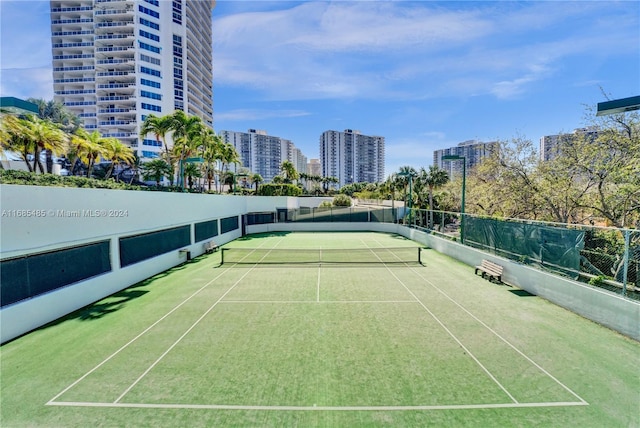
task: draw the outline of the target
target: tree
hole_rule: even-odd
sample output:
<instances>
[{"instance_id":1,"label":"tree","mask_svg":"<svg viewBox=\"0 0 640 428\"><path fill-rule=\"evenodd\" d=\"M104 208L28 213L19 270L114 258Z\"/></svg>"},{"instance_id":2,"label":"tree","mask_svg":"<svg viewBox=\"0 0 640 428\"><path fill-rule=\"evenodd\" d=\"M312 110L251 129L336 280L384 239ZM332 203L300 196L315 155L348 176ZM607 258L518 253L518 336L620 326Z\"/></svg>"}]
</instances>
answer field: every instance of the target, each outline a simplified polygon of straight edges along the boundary
<instances>
[{"instance_id":1,"label":"tree","mask_svg":"<svg viewBox=\"0 0 640 428\"><path fill-rule=\"evenodd\" d=\"M198 167L195 163L188 162L184 167L184 174L187 180L189 189L193 189L194 182L194 178L199 178L202 176L201 172Z\"/></svg>"},{"instance_id":2,"label":"tree","mask_svg":"<svg viewBox=\"0 0 640 428\"><path fill-rule=\"evenodd\" d=\"M206 127L200 136L200 156L203 158L202 171L207 182L209 192L211 189L211 184L215 177L217 163L221 158L224 144L220 136L216 135L214 131Z\"/></svg>"},{"instance_id":3,"label":"tree","mask_svg":"<svg viewBox=\"0 0 640 428\"><path fill-rule=\"evenodd\" d=\"M34 150L34 142L28 136L29 131L27 121L12 115L6 115L4 114L0 116L0 134L2 151L14 151L18 152L21 158L25 163L29 171L34 171L30 162L30 157Z\"/></svg>"},{"instance_id":4,"label":"tree","mask_svg":"<svg viewBox=\"0 0 640 428\"><path fill-rule=\"evenodd\" d=\"M80 164L84 163L87 167L86 177L90 177L93 166L100 157L102 153L103 149L102 145L105 140L97 130L90 133L80 127L72 138L71 157L75 158L74 166L71 173L75 174L79 168Z\"/></svg>"},{"instance_id":5,"label":"tree","mask_svg":"<svg viewBox=\"0 0 640 428\"><path fill-rule=\"evenodd\" d=\"M38 118L52 123L66 134L72 134L81 126L82 122L78 115L73 113L61 102L52 100L48 101L41 99L30 98L26 101L36 104L39 110ZM45 155L45 160L47 173L52 173L53 167L53 158L54 150L51 148L43 148Z\"/></svg>"},{"instance_id":6,"label":"tree","mask_svg":"<svg viewBox=\"0 0 640 428\"><path fill-rule=\"evenodd\" d=\"M180 185L184 186L184 179L183 162L190 154L196 150L196 146L194 143L199 143L199 136L203 131L204 127L201 118L194 116L188 116L183 110L176 110L171 117L171 128L173 132L172 136L174 144L173 153L178 160L180 167L180 172L179 177L180 181Z\"/></svg>"},{"instance_id":7,"label":"tree","mask_svg":"<svg viewBox=\"0 0 640 428\"><path fill-rule=\"evenodd\" d=\"M45 120L48 120L56 124L66 133L71 134L81 127L82 121L79 116L70 111L63 103L54 100L46 101L42 99L29 98L27 101L37 105L39 110L38 118Z\"/></svg>"},{"instance_id":8,"label":"tree","mask_svg":"<svg viewBox=\"0 0 640 428\"><path fill-rule=\"evenodd\" d=\"M40 154L44 151L50 153L61 154L66 152L67 146L66 146L69 139L66 133L65 133L52 122L40 119L34 116L28 116L26 124L26 137L32 141L34 150L33 169L35 173L37 168L41 173L45 172L42 164L40 160ZM52 172L52 162L47 161L47 174ZM49 159L52 157L49 154Z\"/></svg>"},{"instance_id":9,"label":"tree","mask_svg":"<svg viewBox=\"0 0 640 428\"><path fill-rule=\"evenodd\" d=\"M162 179L170 174L171 170L171 166L167 162L159 158L143 163L141 167L143 178L145 180L153 180L156 182L156 186L160 186Z\"/></svg>"},{"instance_id":10,"label":"tree","mask_svg":"<svg viewBox=\"0 0 640 428\"><path fill-rule=\"evenodd\" d=\"M229 172L229 166L232 164L238 164L240 161L240 157L233 145L229 143L224 143L220 149L221 173L223 176Z\"/></svg>"},{"instance_id":11,"label":"tree","mask_svg":"<svg viewBox=\"0 0 640 428\"><path fill-rule=\"evenodd\" d=\"M111 162L111 163L105 177L111 177L116 164L121 162L127 165L131 165L135 159L134 153L132 149L125 145L115 138L106 138L102 140L102 153L103 157Z\"/></svg>"},{"instance_id":12,"label":"tree","mask_svg":"<svg viewBox=\"0 0 640 428\"><path fill-rule=\"evenodd\" d=\"M421 168L416 180L418 185L426 186L428 190L429 214L429 227L432 227L433 223L433 211L434 207L433 202L433 192L435 188L438 188L447 183L449 179L447 172L437 166L431 165L428 171L424 168Z\"/></svg>"},{"instance_id":13,"label":"tree","mask_svg":"<svg viewBox=\"0 0 640 428\"><path fill-rule=\"evenodd\" d=\"M251 183L255 185L255 190L257 195L259 184L263 182L264 180L263 178L260 174L256 173L255 173L249 176L249 178Z\"/></svg>"},{"instance_id":14,"label":"tree","mask_svg":"<svg viewBox=\"0 0 640 428\"><path fill-rule=\"evenodd\" d=\"M157 143L162 143L165 153L169 154L169 149L166 140L166 135L173 130L174 120L174 116L164 116L160 117L150 114L145 119L141 126L140 133L140 138L145 139L143 138L149 134L153 134L155 136Z\"/></svg>"},{"instance_id":15,"label":"tree","mask_svg":"<svg viewBox=\"0 0 640 428\"><path fill-rule=\"evenodd\" d=\"M285 183L291 183L298 179L299 175L292 162L288 160L284 160L281 165L281 170L283 178Z\"/></svg>"}]
</instances>

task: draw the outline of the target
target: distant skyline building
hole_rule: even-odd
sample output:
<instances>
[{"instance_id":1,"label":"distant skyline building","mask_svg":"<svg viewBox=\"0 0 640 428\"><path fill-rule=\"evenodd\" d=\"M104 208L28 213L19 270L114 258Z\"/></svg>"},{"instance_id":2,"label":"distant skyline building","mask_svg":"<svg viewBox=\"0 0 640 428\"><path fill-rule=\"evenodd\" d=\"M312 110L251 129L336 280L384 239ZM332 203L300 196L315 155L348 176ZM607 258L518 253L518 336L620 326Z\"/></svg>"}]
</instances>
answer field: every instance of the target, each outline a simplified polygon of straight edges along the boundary
<instances>
[{"instance_id":1,"label":"distant skyline building","mask_svg":"<svg viewBox=\"0 0 640 428\"><path fill-rule=\"evenodd\" d=\"M479 164L483 158L490 155L498 146L498 142L482 142L475 140L468 140L458 144L457 146L445 149L435 150L433 157L433 164L438 167L446 171L451 178L462 174L462 162L458 161L453 161L443 160L442 157L455 155L460 156L465 158L465 163L467 171L471 168Z\"/></svg>"},{"instance_id":2,"label":"distant skyline building","mask_svg":"<svg viewBox=\"0 0 640 428\"><path fill-rule=\"evenodd\" d=\"M322 133L319 144L320 148L319 154L323 177L335 177L339 180L338 188L348 184L362 182L372 183L383 182L385 178L384 172L385 162L385 138L380 136L369 136L361 134L359 130L347 129L343 132L330 130Z\"/></svg>"},{"instance_id":3,"label":"distant skyline building","mask_svg":"<svg viewBox=\"0 0 640 428\"><path fill-rule=\"evenodd\" d=\"M176 110L182 110L189 115L200 117L206 125L213 128L212 87L212 11L216 0L50 0L51 36L53 62L54 100L59 101L83 120L85 129L90 132L97 130L105 137L115 137L135 150L141 158L156 158L162 149L154 137L139 139L140 125L149 114L160 116L172 114Z\"/></svg>"},{"instance_id":4,"label":"distant skyline building","mask_svg":"<svg viewBox=\"0 0 640 428\"><path fill-rule=\"evenodd\" d=\"M322 169L321 164L319 159L313 158L308 160L310 161L307 164L307 168L306 170L307 174L314 176L321 176L322 174Z\"/></svg>"},{"instance_id":5,"label":"distant skyline building","mask_svg":"<svg viewBox=\"0 0 640 428\"><path fill-rule=\"evenodd\" d=\"M561 146L563 142L569 142L578 138L586 138L593 141L598 138L598 129L595 127L588 127L586 128L578 128L573 131L573 133L560 134L544 136L540 138L540 159L544 161L552 160L560 154L561 150Z\"/></svg>"},{"instance_id":6,"label":"distant skyline building","mask_svg":"<svg viewBox=\"0 0 640 428\"><path fill-rule=\"evenodd\" d=\"M281 174L281 165L283 161L288 160L292 163L298 172L303 172L306 170L307 158L291 141L280 137L268 135L265 130L250 129L246 132L229 131L224 130L219 133L225 143L232 144L240 156L241 162L241 166L246 168L253 173L257 173L261 175L265 182L271 182L274 177Z\"/></svg>"}]
</instances>

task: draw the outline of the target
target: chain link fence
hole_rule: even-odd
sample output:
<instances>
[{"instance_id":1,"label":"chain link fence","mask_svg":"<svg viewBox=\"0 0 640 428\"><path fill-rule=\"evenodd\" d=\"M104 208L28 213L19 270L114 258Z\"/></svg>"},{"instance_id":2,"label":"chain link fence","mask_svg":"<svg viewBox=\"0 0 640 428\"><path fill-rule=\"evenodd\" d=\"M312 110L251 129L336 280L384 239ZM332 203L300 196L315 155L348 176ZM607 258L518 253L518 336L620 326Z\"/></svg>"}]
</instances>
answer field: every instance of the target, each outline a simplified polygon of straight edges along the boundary
<instances>
[{"instance_id":1,"label":"chain link fence","mask_svg":"<svg viewBox=\"0 0 640 428\"><path fill-rule=\"evenodd\" d=\"M635 299L640 301L640 230L613 228L510 219L497 219L453 212L421 210L416 209L406 213L401 221L409 226L425 230L502 257L561 275Z\"/></svg>"}]
</instances>

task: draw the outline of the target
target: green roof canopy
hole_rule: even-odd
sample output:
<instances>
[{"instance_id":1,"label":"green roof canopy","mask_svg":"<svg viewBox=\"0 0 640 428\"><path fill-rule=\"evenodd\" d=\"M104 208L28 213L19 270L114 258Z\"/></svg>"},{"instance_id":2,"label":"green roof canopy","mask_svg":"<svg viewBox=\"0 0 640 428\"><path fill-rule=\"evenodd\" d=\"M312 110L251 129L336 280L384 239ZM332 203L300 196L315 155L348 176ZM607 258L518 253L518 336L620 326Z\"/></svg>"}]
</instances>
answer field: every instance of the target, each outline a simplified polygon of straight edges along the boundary
<instances>
[{"instance_id":1,"label":"green roof canopy","mask_svg":"<svg viewBox=\"0 0 640 428\"><path fill-rule=\"evenodd\" d=\"M7 113L19 115L32 114L39 115L39 109L37 105L33 103L29 102L13 97L0 97L0 111Z\"/></svg>"}]
</instances>

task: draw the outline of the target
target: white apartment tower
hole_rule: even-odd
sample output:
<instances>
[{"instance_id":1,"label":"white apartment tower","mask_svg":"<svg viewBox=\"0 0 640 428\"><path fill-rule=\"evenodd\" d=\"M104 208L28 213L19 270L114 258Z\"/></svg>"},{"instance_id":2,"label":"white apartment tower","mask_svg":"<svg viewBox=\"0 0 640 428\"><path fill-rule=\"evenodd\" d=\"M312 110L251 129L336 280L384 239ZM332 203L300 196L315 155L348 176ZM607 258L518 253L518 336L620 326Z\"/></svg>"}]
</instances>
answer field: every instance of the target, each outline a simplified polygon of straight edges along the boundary
<instances>
[{"instance_id":1,"label":"white apartment tower","mask_svg":"<svg viewBox=\"0 0 640 428\"><path fill-rule=\"evenodd\" d=\"M363 135L357 130L347 129L343 132L333 131L325 131L320 138L320 160L323 177L335 177L339 180L338 188L347 184L363 182L372 183L383 182L385 178L384 174L385 156L385 137Z\"/></svg>"},{"instance_id":2,"label":"white apartment tower","mask_svg":"<svg viewBox=\"0 0 640 428\"><path fill-rule=\"evenodd\" d=\"M291 141L280 137L268 135L265 130L249 129L248 132L224 131L220 131L220 135L225 142L233 145L240 156L242 166L254 173L260 174L267 183L272 181L273 177L281 174L281 165L283 161L288 160L292 163L298 172L304 172L306 169L307 158L302 153Z\"/></svg>"},{"instance_id":3,"label":"white apartment tower","mask_svg":"<svg viewBox=\"0 0 640 428\"><path fill-rule=\"evenodd\" d=\"M482 142L475 140L468 140L458 144L457 146L445 149L435 150L433 156L433 165L445 170L451 178L462 175L463 167L461 161L442 160L443 156L459 156L464 158L466 171L480 164L484 157L490 156L492 152L498 148L499 144L496 142Z\"/></svg>"},{"instance_id":4,"label":"white apartment tower","mask_svg":"<svg viewBox=\"0 0 640 428\"><path fill-rule=\"evenodd\" d=\"M216 0L50 0L53 62L54 100L62 102L83 120L85 129L89 131L98 130L104 137L115 137L135 149L141 158L156 157L161 149L153 136L139 139L139 127L149 113L158 116L171 115L176 110L183 110L189 115L199 116L206 125L213 126L212 90L212 23L211 12Z\"/></svg>"}]
</instances>

